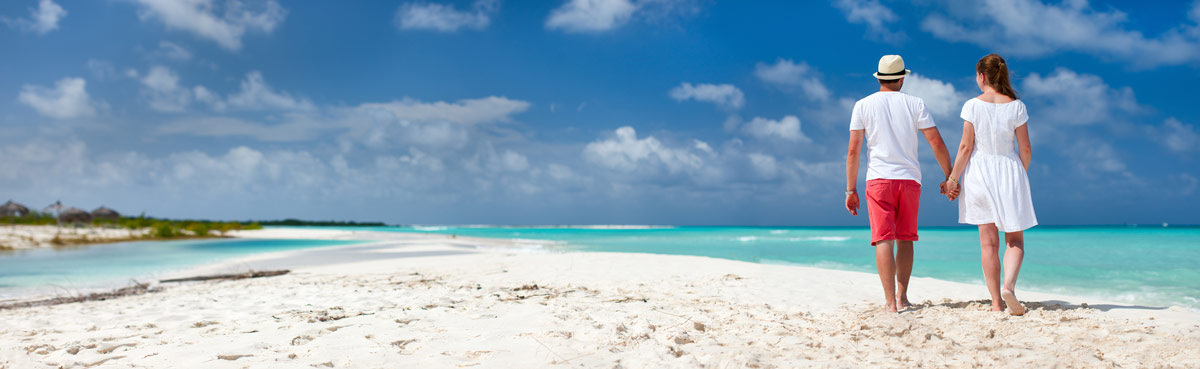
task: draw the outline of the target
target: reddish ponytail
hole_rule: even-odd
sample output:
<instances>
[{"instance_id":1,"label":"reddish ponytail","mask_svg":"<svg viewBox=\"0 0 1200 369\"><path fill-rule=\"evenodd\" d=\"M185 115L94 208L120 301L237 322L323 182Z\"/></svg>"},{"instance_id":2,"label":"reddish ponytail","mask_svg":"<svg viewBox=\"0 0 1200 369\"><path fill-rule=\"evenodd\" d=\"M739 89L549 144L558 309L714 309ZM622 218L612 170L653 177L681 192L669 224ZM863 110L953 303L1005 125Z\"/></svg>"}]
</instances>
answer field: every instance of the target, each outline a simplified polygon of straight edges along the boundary
<instances>
[{"instance_id":1,"label":"reddish ponytail","mask_svg":"<svg viewBox=\"0 0 1200 369\"><path fill-rule=\"evenodd\" d=\"M1007 96L1015 100L1018 99L1017 95L1010 82L1009 74L1009 70L1004 59L998 55L993 53L986 56L979 60L976 67L977 73L983 74L986 79L986 83L999 93Z\"/></svg>"}]
</instances>

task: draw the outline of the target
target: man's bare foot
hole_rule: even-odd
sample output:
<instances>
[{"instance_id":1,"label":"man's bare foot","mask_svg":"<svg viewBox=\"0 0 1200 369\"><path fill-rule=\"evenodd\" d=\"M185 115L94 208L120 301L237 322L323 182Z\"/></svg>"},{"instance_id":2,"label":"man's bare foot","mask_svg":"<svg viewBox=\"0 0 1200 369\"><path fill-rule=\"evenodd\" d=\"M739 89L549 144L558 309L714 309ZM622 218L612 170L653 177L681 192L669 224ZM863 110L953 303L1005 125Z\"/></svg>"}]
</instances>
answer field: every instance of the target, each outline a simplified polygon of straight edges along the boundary
<instances>
[{"instance_id":1,"label":"man's bare foot","mask_svg":"<svg viewBox=\"0 0 1200 369\"><path fill-rule=\"evenodd\" d=\"M900 297L897 301L897 306L898 306L900 310L909 309L912 305L912 303L908 300L906 296L902 296L904 297Z\"/></svg>"},{"instance_id":2,"label":"man's bare foot","mask_svg":"<svg viewBox=\"0 0 1200 369\"><path fill-rule=\"evenodd\" d=\"M885 304L883 311L885 312L892 313L897 313L897 310L896 305L889 303L890 304Z\"/></svg>"},{"instance_id":3,"label":"man's bare foot","mask_svg":"<svg viewBox=\"0 0 1200 369\"><path fill-rule=\"evenodd\" d=\"M992 312L1004 312L1005 310L1005 306L1004 304L1000 304L999 301L993 301L993 305L991 309Z\"/></svg>"}]
</instances>

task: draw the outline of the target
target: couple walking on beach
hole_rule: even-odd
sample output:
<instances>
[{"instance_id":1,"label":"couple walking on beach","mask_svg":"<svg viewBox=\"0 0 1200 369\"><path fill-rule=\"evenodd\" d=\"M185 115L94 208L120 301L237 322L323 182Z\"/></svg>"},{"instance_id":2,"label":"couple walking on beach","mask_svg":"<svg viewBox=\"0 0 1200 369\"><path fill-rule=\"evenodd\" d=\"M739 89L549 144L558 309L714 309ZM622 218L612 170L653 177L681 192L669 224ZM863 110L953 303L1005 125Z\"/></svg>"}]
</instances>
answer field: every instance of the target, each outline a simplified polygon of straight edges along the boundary
<instances>
[{"instance_id":1,"label":"couple walking on beach","mask_svg":"<svg viewBox=\"0 0 1200 369\"><path fill-rule=\"evenodd\" d=\"M978 225L983 273L992 299L992 310L1021 315L1025 312L1013 292L1024 254L1023 231L1037 224L1027 174L1031 152L1026 124L1028 117L1025 106L1010 85L1008 68L1003 58L991 53L976 63L976 82L982 93L964 104L961 114L964 124L961 143L953 166L944 142L922 99L899 92L908 73L901 56L888 54L880 59L876 74L881 90L856 102L852 112L846 173L847 179L845 207L853 215L857 215L859 204L857 177L863 139L867 140L868 156L866 203L871 231L871 243L876 249L876 262L886 301L885 309L891 313L910 306L907 295L914 257L913 242L918 240L918 213L921 173L918 158L919 134L929 143L946 178L938 188L950 201L959 200L959 223ZM1000 230L1004 232L1006 248L1004 259L1004 281L1001 287L1001 262L998 254Z\"/></svg>"}]
</instances>

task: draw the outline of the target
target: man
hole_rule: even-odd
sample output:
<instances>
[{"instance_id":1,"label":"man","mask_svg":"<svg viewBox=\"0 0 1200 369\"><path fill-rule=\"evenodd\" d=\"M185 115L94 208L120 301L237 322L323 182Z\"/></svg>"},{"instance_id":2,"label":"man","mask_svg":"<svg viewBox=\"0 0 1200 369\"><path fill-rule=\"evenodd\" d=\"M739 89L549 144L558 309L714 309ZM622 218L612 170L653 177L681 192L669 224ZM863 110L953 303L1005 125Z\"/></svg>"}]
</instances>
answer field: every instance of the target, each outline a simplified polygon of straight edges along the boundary
<instances>
[{"instance_id":1,"label":"man","mask_svg":"<svg viewBox=\"0 0 1200 369\"><path fill-rule=\"evenodd\" d=\"M871 243L876 249L876 263L886 300L885 311L894 312L912 305L907 298L907 291L913 265L913 242L918 240L917 223L921 174L918 158L918 132L926 138L947 178L952 170L948 151L923 101L919 98L899 92L910 70L905 69L903 58L897 55L885 55L879 61L878 72L874 74L880 85L881 90L855 103L851 119L846 174L846 209L853 215L857 215L859 200L856 186L862 142L866 137L868 150L868 161L866 194L871 232ZM945 182L938 186L944 194Z\"/></svg>"}]
</instances>

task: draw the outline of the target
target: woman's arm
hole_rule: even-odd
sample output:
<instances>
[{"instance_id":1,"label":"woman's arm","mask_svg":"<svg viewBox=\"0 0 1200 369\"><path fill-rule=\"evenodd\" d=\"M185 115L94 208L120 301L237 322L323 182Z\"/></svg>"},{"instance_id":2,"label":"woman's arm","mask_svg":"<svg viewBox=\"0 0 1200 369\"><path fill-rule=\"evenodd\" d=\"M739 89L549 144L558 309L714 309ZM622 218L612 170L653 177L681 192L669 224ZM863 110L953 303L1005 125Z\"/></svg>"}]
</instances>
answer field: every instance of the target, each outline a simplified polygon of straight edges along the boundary
<instances>
[{"instance_id":1,"label":"woman's arm","mask_svg":"<svg viewBox=\"0 0 1200 369\"><path fill-rule=\"evenodd\" d=\"M1020 159L1026 171L1028 171L1031 159L1031 145L1029 139L1027 123L1016 128L1015 133L1019 150Z\"/></svg>"},{"instance_id":2,"label":"woman's arm","mask_svg":"<svg viewBox=\"0 0 1200 369\"><path fill-rule=\"evenodd\" d=\"M974 128L971 122L964 120L964 125L962 138L954 164L953 169L949 177L951 188L955 197L957 197L957 191L959 188L959 182L972 153L974 148Z\"/></svg>"}]
</instances>

